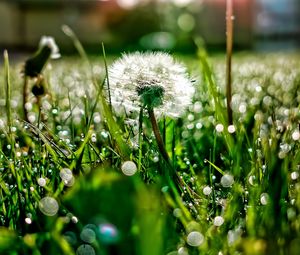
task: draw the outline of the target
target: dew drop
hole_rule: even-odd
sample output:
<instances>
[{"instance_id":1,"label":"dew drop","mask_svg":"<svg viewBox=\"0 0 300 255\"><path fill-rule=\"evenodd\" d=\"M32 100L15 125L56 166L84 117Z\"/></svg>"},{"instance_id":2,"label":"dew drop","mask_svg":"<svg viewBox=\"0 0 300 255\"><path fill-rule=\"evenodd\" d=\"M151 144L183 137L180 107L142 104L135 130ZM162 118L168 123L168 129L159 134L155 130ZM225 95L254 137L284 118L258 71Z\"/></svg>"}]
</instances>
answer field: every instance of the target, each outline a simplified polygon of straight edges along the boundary
<instances>
[{"instance_id":1,"label":"dew drop","mask_svg":"<svg viewBox=\"0 0 300 255\"><path fill-rule=\"evenodd\" d=\"M298 179L299 175L299 173L295 171L291 173L291 179L294 180Z\"/></svg>"},{"instance_id":2,"label":"dew drop","mask_svg":"<svg viewBox=\"0 0 300 255\"><path fill-rule=\"evenodd\" d=\"M295 142L296 141L300 139L300 132L298 131L294 131L292 134L292 138Z\"/></svg>"},{"instance_id":3,"label":"dew drop","mask_svg":"<svg viewBox=\"0 0 300 255\"><path fill-rule=\"evenodd\" d=\"M177 208L176 207L173 211L173 216L177 218L181 217L182 216L182 212L181 209Z\"/></svg>"},{"instance_id":4,"label":"dew drop","mask_svg":"<svg viewBox=\"0 0 300 255\"><path fill-rule=\"evenodd\" d=\"M234 179L232 175L226 174L222 176L221 181L221 185L224 187L231 187L233 185L234 181Z\"/></svg>"},{"instance_id":5,"label":"dew drop","mask_svg":"<svg viewBox=\"0 0 300 255\"><path fill-rule=\"evenodd\" d=\"M189 245L194 247L199 246L203 243L204 239L204 237L200 232L196 231L193 231L189 233L187 237L187 242Z\"/></svg>"},{"instance_id":6,"label":"dew drop","mask_svg":"<svg viewBox=\"0 0 300 255\"><path fill-rule=\"evenodd\" d=\"M250 184L250 185L254 186L256 183L256 177L254 175L250 175L252 176L249 176L248 181Z\"/></svg>"},{"instance_id":7,"label":"dew drop","mask_svg":"<svg viewBox=\"0 0 300 255\"><path fill-rule=\"evenodd\" d=\"M228 132L232 134L232 132L233 134L236 130L234 125L229 125L228 128Z\"/></svg>"},{"instance_id":8,"label":"dew drop","mask_svg":"<svg viewBox=\"0 0 300 255\"><path fill-rule=\"evenodd\" d=\"M94 249L91 245L87 244L83 244L79 246L76 251L76 255L94 255L96 254Z\"/></svg>"},{"instance_id":9,"label":"dew drop","mask_svg":"<svg viewBox=\"0 0 300 255\"><path fill-rule=\"evenodd\" d=\"M69 168L62 168L59 174L61 178L63 181L67 182L71 181L73 177L73 173L72 172Z\"/></svg>"},{"instance_id":10,"label":"dew drop","mask_svg":"<svg viewBox=\"0 0 300 255\"><path fill-rule=\"evenodd\" d=\"M260 197L260 201L262 205L267 205L268 204L269 196L267 193L262 193Z\"/></svg>"},{"instance_id":11,"label":"dew drop","mask_svg":"<svg viewBox=\"0 0 300 255\"><path fill-rule=\"evenodd\" d=\"M39 202L39 208L42 213L48 216L53 216L58 212L59 206L57 202L54 198L50 197L43 197Z\"/></svg>"},{"instance_id":12,"label":"dew drop","mask_svg":"<svg viewBox=\"0 0 300 255\"><path fill-rule=\"evenodd\" d=\"M131 176L135 174L137 170L137 168L136 164L132 161L126 161L122 164L121 169L124 175Z\"/></svg>"},{"instance_id":13,"label":"dew drop","mask_svg":"<svg viewBox=\"0 0 300 255\"><path fill-rule=\"evenodd\" d=\"M31 224L32 223L32 219L30 217L26 217L28 218L25 218L25 223L27 224Z\"/></svg>"},{"instance_id":14,"label":"dew drop","mask_svg":"<svg viewBox=\"0 0 300 255\"><path fill-rule=\"evenodd\" d=\"M213 224L216 226L221 226L224 222L224 218L221 216L216 216L214 219Z\"/></svg>"},{"instance_id":15,"label":"dew drop","mask_svg":"<svg viewBox=\"0 0 300 255\"><path fill-rule=\"evenodd\" d=\"M94 231L92 229L88 228L85 228L81 231L80 236L81 240L87 243L93 243L96 239L96 235Z\"/></svg>"},{"instance_id":16,"label":"dew drop","mask_svg":"<svg viewBox=\"0 0 300 255\"><path fill-rule=\"evenodd\" d=\"M210 186L207 186L203 188L203 194L207 196L209 196L211 194L212 190Z\"/></svg>"},{"instance_id":17,"label":"dew drop","mask_svg":"<svg viewBox=\"0 0 300 255\"><path fill-rule=\"evenodd\" d=\"M42 177L40 179L39 177L37 181L39 186L44 187L46 184L46 179Z\"/></svg>"},{"instance_id":18,"label":"dew drop","mask_svg":"<svg viewBox=\"0 0 300 255\"><path fill-rule=\"evenodd\" d=\"M217 132L220 132L218 133L223 132L224 128L225 127L221 124L217 124L215 128Z\"/></svg>"},{"instance_id":19,"label":"dew drop","mask_svg":"<svg viewBox=\"0 0 300 255\"><path fill-rule=\"evenodd\" d=\"M178 250L178 255L188 255L188 251L186 247L180 247Z\"/></svg>"}]
</instances>

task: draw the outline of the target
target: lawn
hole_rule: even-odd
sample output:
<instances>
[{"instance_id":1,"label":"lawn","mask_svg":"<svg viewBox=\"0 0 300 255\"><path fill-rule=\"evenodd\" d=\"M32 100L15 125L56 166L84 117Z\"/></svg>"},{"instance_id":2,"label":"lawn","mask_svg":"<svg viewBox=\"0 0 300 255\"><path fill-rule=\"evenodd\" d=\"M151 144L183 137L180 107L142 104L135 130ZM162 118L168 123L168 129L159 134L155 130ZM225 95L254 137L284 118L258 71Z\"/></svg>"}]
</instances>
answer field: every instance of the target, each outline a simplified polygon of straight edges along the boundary
<instances>
[{"instance_id":1,"label":"lawn","mask_svg":"<svg viewBox=\"0 0 300 255\"><path fill-rule=\"evenodd\" d=\"M0 254L75 254L79 255L108 254L136 255L256 254L299 254L300 248L300 129L300 89L300 53L237 53L233 55L232 78L232 101L233 123L228 123L225 82L225 56L221 54L209 57L202 47L192 56L180 56L147 54L108 57L104 54L88 58L79 43L74 41L81 57L62 57L40 66L31 63L28 58L9 64L9 55L4 54L4 63L1 67L0 122ZM34 68L41 68L33 73Z\"/></svg>"}]
</instances>

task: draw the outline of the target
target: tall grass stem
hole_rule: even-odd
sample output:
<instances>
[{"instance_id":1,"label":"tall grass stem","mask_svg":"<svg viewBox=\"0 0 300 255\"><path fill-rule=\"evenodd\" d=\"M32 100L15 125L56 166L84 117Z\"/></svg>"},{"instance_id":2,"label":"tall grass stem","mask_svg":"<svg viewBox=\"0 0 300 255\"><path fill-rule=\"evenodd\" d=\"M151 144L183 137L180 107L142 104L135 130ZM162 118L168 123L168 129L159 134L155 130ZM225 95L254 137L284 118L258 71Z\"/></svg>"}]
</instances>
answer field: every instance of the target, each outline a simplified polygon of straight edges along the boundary
<instances>
[{"instance_id":1,"label":"tall grass stem","mask_svg":"<svg viewBox=\"0 0 300 255\"><path fill-rule=\"evenodd\" d=\"M226 91L227 105L228 125L232 125L233 123L233 116L231 102L232 104L232 75L231 71L232 61L232 57L233 37L233 18L234 20L233 11L233 0L227 0L226 3L226 53L227 51L226 58Z\"/></svg>"},{"instance_id":2,"label":"tall grass stem","mask_svg":"<svg viewBox=\"0 0 300 255\"><path fill-rule=\"evenodd\" d=\"M8 53L6 49L4 52L5 74L6 92L6 99L5 106L6 106L7 122L9 131L9 135L11 139L11 128L12 124L11 107L11 88L10 77L9 62Z\"/></svg>"}]
</instances>

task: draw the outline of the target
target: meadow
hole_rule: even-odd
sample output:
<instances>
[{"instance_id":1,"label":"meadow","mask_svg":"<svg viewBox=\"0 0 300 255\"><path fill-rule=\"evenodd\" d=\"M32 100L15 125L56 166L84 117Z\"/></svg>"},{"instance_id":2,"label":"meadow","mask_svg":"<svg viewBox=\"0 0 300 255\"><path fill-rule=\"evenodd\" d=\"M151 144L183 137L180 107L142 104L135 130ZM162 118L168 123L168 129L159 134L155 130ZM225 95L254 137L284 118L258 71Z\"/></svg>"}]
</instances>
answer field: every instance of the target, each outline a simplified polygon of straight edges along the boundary
<instances>
[{"instance_id":1,"label":"meadow","mask_svg":"<svg viewBox=\"0 0 300 255\"><path fill-rule=\"evenodd\" d=\"M210 57L201 45L193 56L169 56L187 67L185 77L191 82L180 90L182 94L170 94L172 101L169 108L164 108L165 101L164 97L172 88L173 62L164 67L170 74L170 79L162 80L171 87L155 86L160 83L161 73L147 81L145 77L136 93L142 99L131 106L132 96L121 83L129 82L112 72L115 61L121 56L106 57L104 49L98 56L88 57L79 42L75 41L80 57L64 57L48 61L37 74L30 74L28 59L9 64L9 55L5 51L0 72L1 81L0 110L0 254L49 254L106 255L110 254L165 255L287 254L298 255L300 250L300 114L299 110L300 94L300 53L238 53L233 55L232 80L232 101L233 123L228 123L225 82L225 58L222 54ZM189 86L193 88L191 98L184 107L183 95L187 96ZM137 59L136 68L143 63L143 52ZM127 103L119 102L117 91ZM115 107L119 103L125 108ZM24 94L25 83L28 91Z\"/></svg>"}]
</instances>

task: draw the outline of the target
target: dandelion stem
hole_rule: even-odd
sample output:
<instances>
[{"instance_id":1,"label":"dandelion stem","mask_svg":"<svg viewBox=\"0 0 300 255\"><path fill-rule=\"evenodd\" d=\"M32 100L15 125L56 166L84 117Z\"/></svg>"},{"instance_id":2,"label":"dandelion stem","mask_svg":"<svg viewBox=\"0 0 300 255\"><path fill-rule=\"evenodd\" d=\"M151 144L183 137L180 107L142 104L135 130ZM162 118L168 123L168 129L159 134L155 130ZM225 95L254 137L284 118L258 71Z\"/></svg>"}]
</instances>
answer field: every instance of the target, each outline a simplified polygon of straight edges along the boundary
<instances>
[{"instance_id":1,"label":"dandelion stem","mask_svg":"<svg viewBox=\"0 0 300 255\"><path fill-rule=\"evenodd\" d=\"M138 167L138 171L140 172L142 167L142 145L143 141L142 132L142 127L143 113L143 109L141 106L139 117L139 134L138 138L139 150Z\"/></svg>"},{"instance_id":2,"label":"dandelion stem","mask_svg":"<svg viewBox=\"0 0 300 255\"><path fill-rule=\"evenodd\" d=\"M155 115L153 109L149 108L148 107L148 111L153 130L156 140L159 150L162 155L164 159L167 163L168 169L169 171L167 175L167 179L169 179L169 185L173 186L172 185L172 183L169 178L175 177L181 187L181 188L185 187L189 188L188 189L191 193L192 194L198 197L199 197L197 193L196 193L187 185L182 181L178 175L175 170L168 154L165 148L162 137L159 130ZM173 192L175 192L176 193L178 191L173 190Z\"/></svg>"},{"instance_id":3,"label":"dandelion stem","mask_svg":"<svg viewBox=\"0 0 300 255\"><path fill-rule=\"evenodd\" d=\"M233 0L227 0L226 3L226 50L227 54L226 61L226 91L227 105L228 125L233 125L232 108L231 104L232 100L232 86L231 67L232 55L233 35Z\"/></svg>"},{"instance_id":4,"label":"dandelion stem","mask_svg":"<svg viewBox=\"0 0 300 255\"><path fill-rule=\"evenodd\" d=\"M153 131L156 139L159 150L161 153L164 159L168 164L168 165L172 166L171 161L167 152L164 145L163 140L160 133L158 125L156 119L153 109L148 109L148 111L150 119L152 126Z\"/></svg>"}]
</instances>

